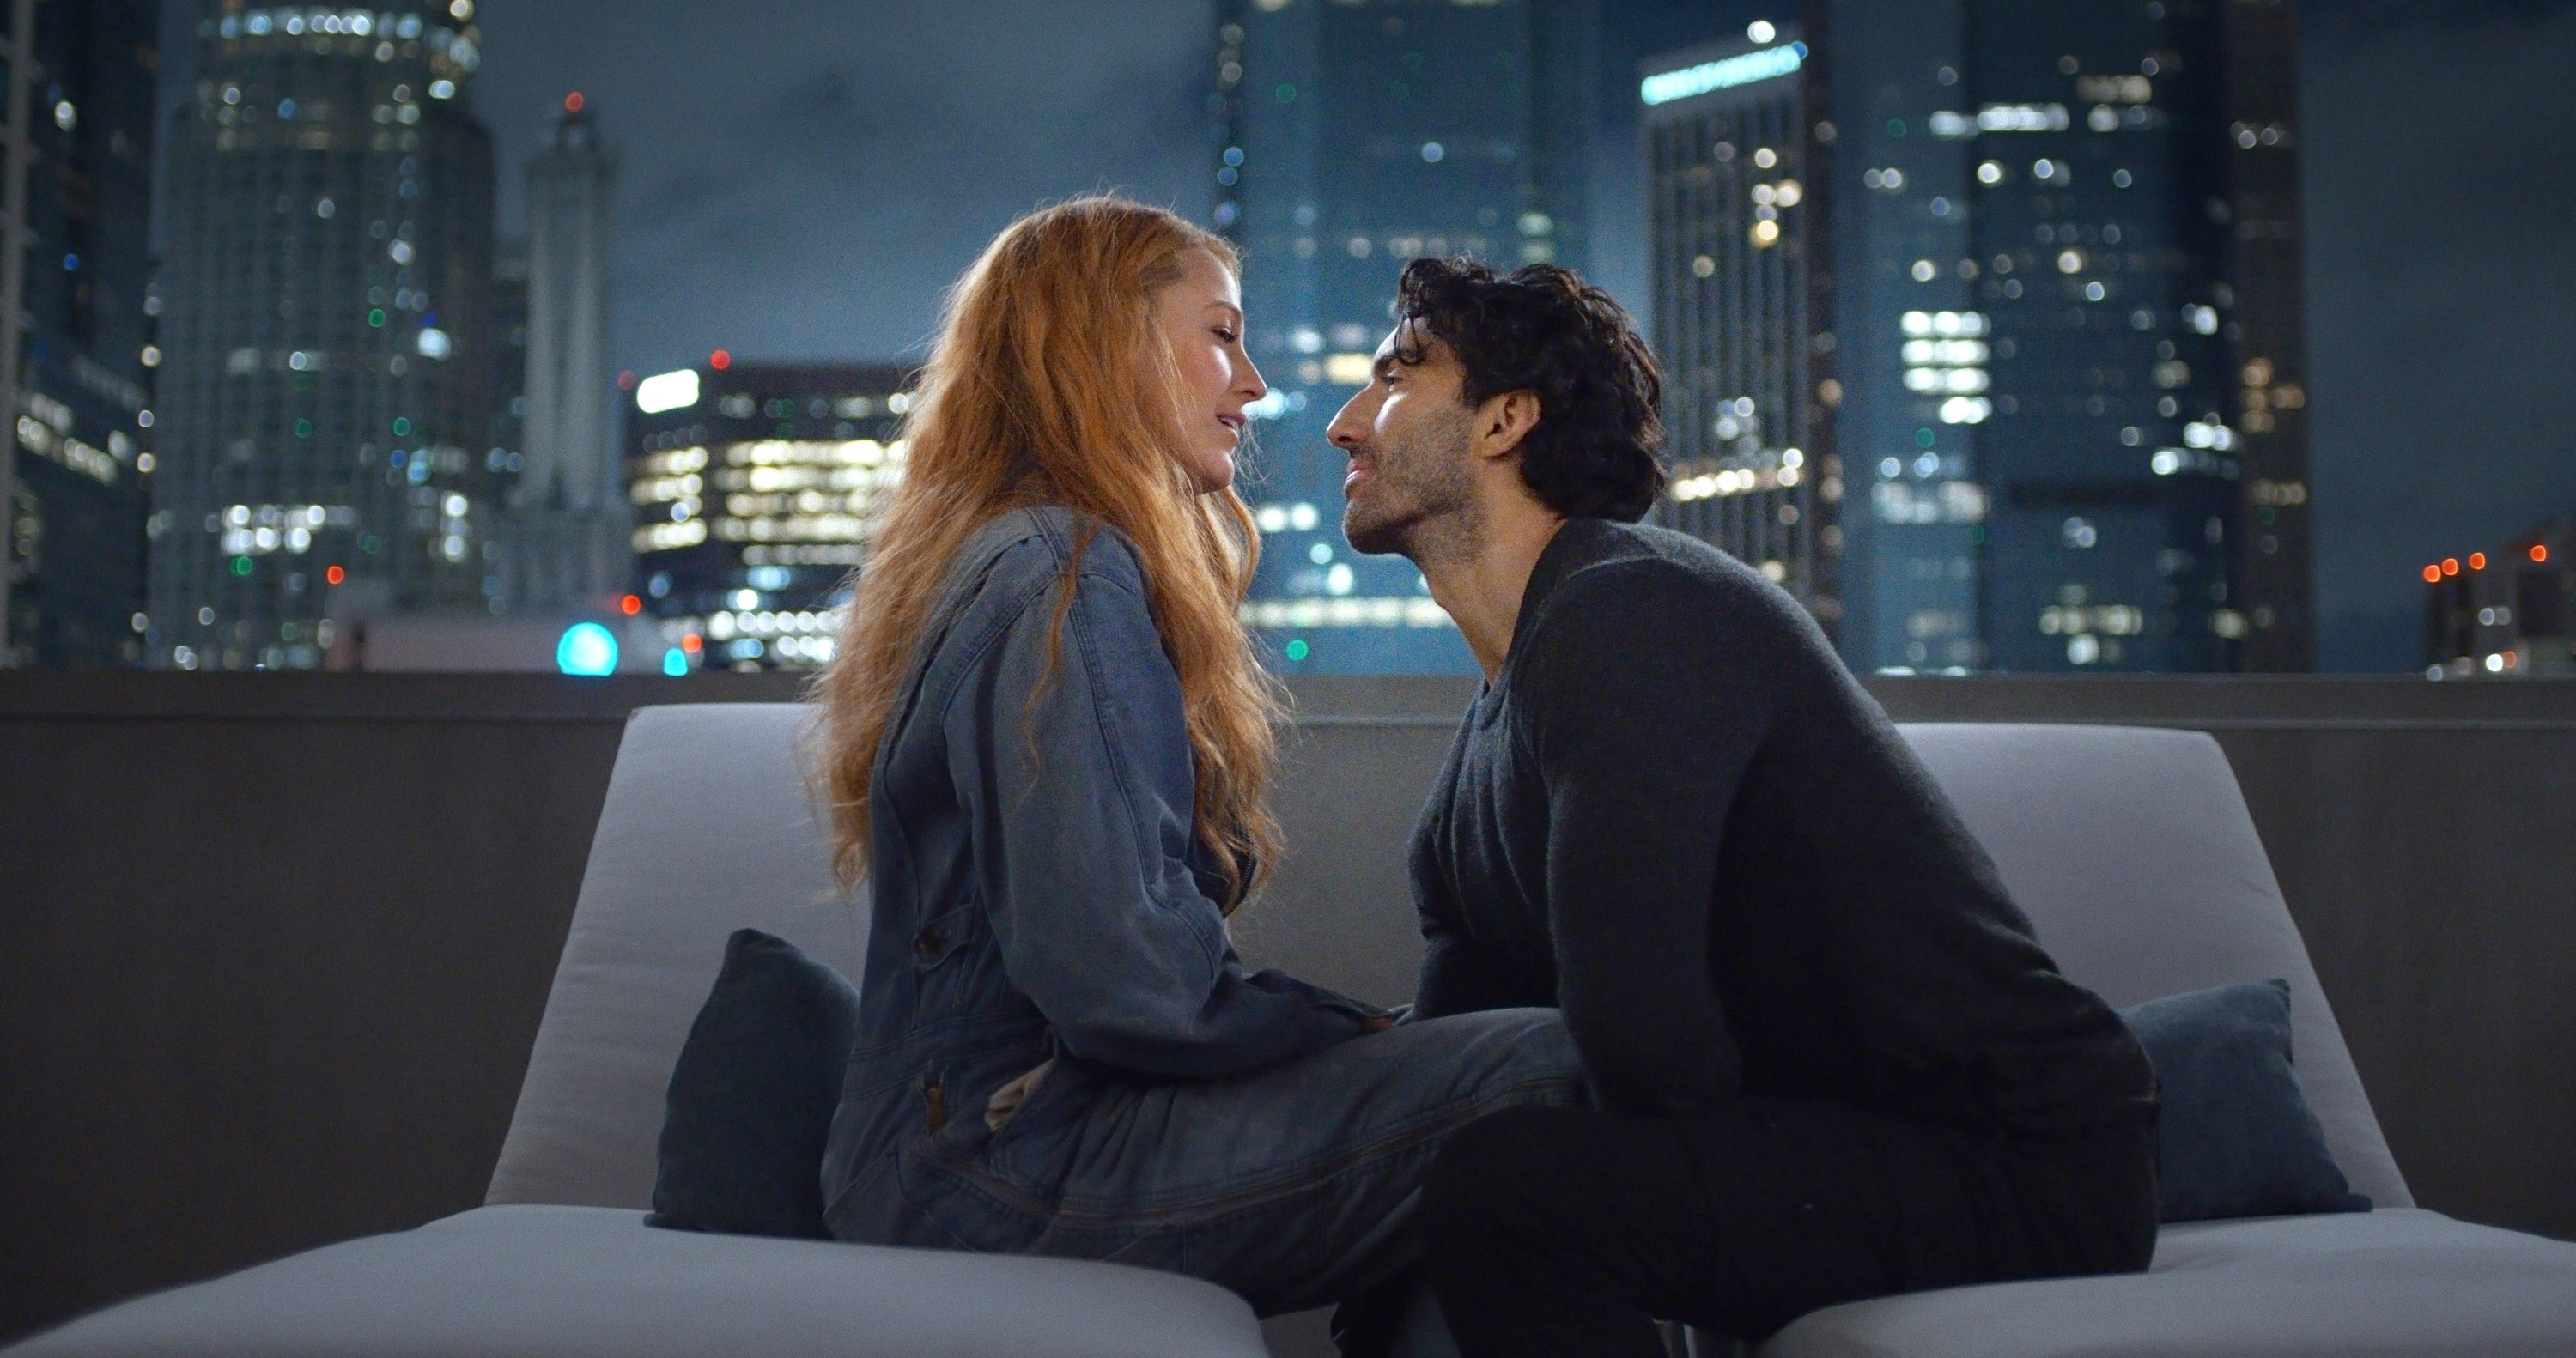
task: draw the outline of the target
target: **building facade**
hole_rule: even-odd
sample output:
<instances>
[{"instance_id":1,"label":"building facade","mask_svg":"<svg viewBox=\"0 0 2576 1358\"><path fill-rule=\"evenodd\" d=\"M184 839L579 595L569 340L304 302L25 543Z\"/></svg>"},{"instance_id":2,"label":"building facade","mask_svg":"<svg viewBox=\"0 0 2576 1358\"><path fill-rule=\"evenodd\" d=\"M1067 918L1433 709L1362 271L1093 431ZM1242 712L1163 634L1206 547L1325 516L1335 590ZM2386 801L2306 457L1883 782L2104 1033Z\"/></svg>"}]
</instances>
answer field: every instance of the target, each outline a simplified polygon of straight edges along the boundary
<instances>
[{"instance_id":1,"label":"building facade","mask_svg":"<svg viewBox=\"0 0 2576 1358\"><path fill-rule=\"evenodd\" d=\"M8 21L6 179L7 256L0 359L10 452L0 466L0 664L82 667L127 666L142 660L144 618L144 524L155 460L150 245L153 109L159 7L155 0L21 0L0 10Z\"/></svg>"},{"instance_id":2,"label":"building facade","mask_svg":"<svg viewBox=\"0 0 2576 1358\"><path fill-rule=\"evenodd\" d=\"M1662 371L1670 487L1655 520L1711 542L1782 584L1830 628L1839 613L1841 462L1833 447L1831 350L1820 351L1815 317L1831 305L1831 275L1820 224L1829 221L1830 141L1811 136L1809 104L1818 91L1804 71L1812 51L1797 26L1763 23L1734 39L1677 52L1649 64L1641 89L1647 167L1654 340Z\"/></svg>"},{"instance_id":3,"label":"building facade","mask_svg":"<svg viewBox=\"0 0 2576 1358\"><path fill-rule=\"evenodd\" d=\"M624 420L638 594L681 658L670 667L809 668L831 659L850 574L861 564L883 498L901 476L911 370L891 365L753 365L720 352L705 366L658 374L637 382Z\"/></svg>"},{"instance_id":4,"label":"building facade","mask_svg":"<svg viewBox=\"0 0 2576 1358\"><path fill-rule=\"evenodd\" d=\"M1856 667L1928 670L2304 670L2314 665L2290 8L2279 0L1930 0L1811 0L1802 11L1805 156L1833 158L1810 229L1807 413L1826 422L1850 497L1833 600L1820 606ZM1666 329L1743 326L1747 337L1693 343L1785 346L1797 336L1760 337L1763 319L1680 315ZM1658 271L1668 279L1692 262L1659 240ZM1648 65L1648 80L1691 64L1680 54Z\"/></svg>"},{"instance_id":5,"label":"building facade","mask_svg":"<svg viewBox=\"0 0 2576 1358\"><path fill-rule=\"evenodd\" d=\"M377 9L258 8L214 0L199 23L195 84L171 128L160 461L152 522L150 663L185 668L310 668L323 664L333 617L385 611L489 611L497 590L498 532L512 473L490 450L492 159L489 140L466 103L481 44L471 0L402 0Z\"/></svg>"},{"instance_id":6,"label":"building facade","mask_svg":"<svg viewBox=\"0 0 2576 1358\"><path fill-rule=\"evenodd\" d=\"M510 508L501 599L511 612L549 612L582 607L627 588L633 571L628 505L614 419L617 398L607 353L607 257L618 159L601 139L594 113L578 92L567 96L550 145L527 165L529 236L526 243L516 421L522 470Z\"/></svg>"},{"instance_id":7,"label":"building facade","mask_svg":"<svg viewBox=\"0 0 2576 1358\"><path fill-rule=\"evenodd\" d=\"M1264 531L1264 555L1246 615L1284 669L1309 672L1466 672L1474 667L1466 646L1408 561L1355 555L1339 532L1344 457L1323 436L1332 414L1369 378L1369 356L1386 332L1397 275L1410 258L1469 254L1507 268L1534 261L1586 264L1598 0L1504 0L1469 6L1441 0L1230 0L1220 6L1215 78L1217 226L1242 248L1249 350L1273 389L1259 409L1241 486Z\"/></svg>"}]
</instances>

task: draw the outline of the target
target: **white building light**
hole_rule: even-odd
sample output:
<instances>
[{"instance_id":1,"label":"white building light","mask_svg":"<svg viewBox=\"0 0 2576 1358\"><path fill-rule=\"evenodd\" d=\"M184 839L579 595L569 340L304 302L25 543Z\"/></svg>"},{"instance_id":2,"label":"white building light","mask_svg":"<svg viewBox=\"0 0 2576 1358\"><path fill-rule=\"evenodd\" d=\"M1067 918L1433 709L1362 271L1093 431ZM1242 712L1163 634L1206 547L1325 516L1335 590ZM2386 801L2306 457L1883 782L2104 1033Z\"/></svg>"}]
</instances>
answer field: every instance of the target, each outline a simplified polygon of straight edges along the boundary
<instances>
[{"instance_id":1,"label":"white building light","mask_svg":"<svg viewBox=\"0 0 2576 1358\"><path fill-rule=\"evenodd\" d=\"M1978 113L1975 124L1980 132L2011 132L2030 133L2066 131L2072 123L2066 105L2056 103L2043 104L1990 104Z\"/></svg>"},{"instance_id":2,"label":"white building light","mask_svg":"<svg viewBox=\"0 0 2576 1358\"><path fill-rule=\"evenodd\" d=\"M1804 42L1793 42L1647 77L1640 83L1641 102L1651 107L1798 72L1810 50Z\"/></svg>"},{"instance_id":3,"label":"white building light","mask_svg":"<svg viewBox=\"0 0 2576 1358\"><path fill-rule=\"evenodd\" d=\"M645 377L636 387L635 400L639 413L654 414L692 407L700 400L700 382L698 373L693 369L684 369Z\"/></svg>"}]
</instances>

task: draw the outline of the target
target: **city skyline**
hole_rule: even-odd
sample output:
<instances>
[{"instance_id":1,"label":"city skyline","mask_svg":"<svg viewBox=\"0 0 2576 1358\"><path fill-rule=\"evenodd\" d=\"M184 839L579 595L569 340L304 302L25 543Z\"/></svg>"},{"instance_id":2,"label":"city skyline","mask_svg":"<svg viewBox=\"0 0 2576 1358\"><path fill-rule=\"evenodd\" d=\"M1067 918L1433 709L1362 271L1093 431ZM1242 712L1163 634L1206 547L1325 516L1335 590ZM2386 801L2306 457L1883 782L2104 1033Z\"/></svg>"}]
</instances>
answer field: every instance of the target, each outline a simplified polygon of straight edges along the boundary
<instances>
[{"instance_id":1,"label":"city skyline","mask_svg":"<svg viewBox=\"0 0 2576 1358\"><path fill-rule=\"evenodd\" d=\"M1804 30L1755 21L1743 37L1650 58L1642 87L1653 160L1657 335L1668 370L1667 422L1682 464L1664 515L1782 580L1831 630L1856 669L1936 671L2302 671L2312 666L2304 345L2289 5L2172 0L2026 5L2014 0L1811 4Z\"/></svg>"},{"instance_id":2,"label":"city skyline","mask_svg":"<svg viewBox=\"0 0 2576 1358\"><path fill-rule=\"evenodd\" d=\"M2453 5L2417 14L2384 7L2313 3L2301 51L2311 251L2318 564L2326 668L2399 669L2415 662L2417 625L2411 573L2430 546L2493 536L2530 517L2522 505L2567 498L2566 457L2540 434L2567 399L2536 388L2523 356L2565 321L2530 305L2571 270L2563 247L2529 229L2553 214L2556 190L2504 167L2564 132L2563 121L2531 117L2553 99L2539 74L2576 39L2567 8ZM567 87L592 88L632 134L666 152L652 176L667 184L708 158L759 163L780 127L776 101L742 97L746 66L727 55L752 34L648 25L655 37L593 34L583 4L548 4L541 16L507 1L480 16L500 36L514 24L536 41L492 41L510 75L497 95L491 69L480 80L487 109L512 99L522 114L492 113L511 162L540 139ZM716 341L757 356L796 356L817 315L831 315L839 353L890 353L924 335L931 296L1009 204L997 188L990 200L904 242L862 241L910 318L880 325L835 300L836 265L787 269L804 283L758 335L685 333L621 307L621 366L647 368L701 354ZM1119 145L1041 151L1065 190L1120 182L1151 192L1150 179L1114 167L1159 166L1167 184L1202 172L1205 143L1166 116L1159 131L1100 101L1101 78L1024 81L1012 113L994 122L989 79L908 82L898 103L865 102L877 143L919 141L926 156L959 141L958 120L1004 132L1020 117L1115 124ZM1003 7L987 17L1062 54L1068 70L1105 63L1135 76L1134 52L1203 70L1204 57L1144 15L1124 47L1094 35L1053 42L1074 21ZM631 60L643 48L685 40L709 78L684 107L657 112L624 91L667 66ZM780 4L759 10L761 24L793 23L806 35L790 67L855 71L836 21ZM929 77L948 72L934 21L894 6L880 27L886 47L913 52ZM962 179L980 196L986 181L1021 185L1022 206L1043 192L1022 166L986 159ZM1642 24L1679 39L1669 13L1613 4L1605 29L1631 36ZM708 259L780 260L771 240L703 237ZM583 64L635 67L627 86L543 73ZM1757 8L1719 6L1706 11L1710 29L1733 30ZM2376 168L2388 154L2415 165L2405 191ZM618 220L630 231L642 187L629 185ZM2469 77L2485 92L2478 102L2446 97ZM669 120L684 115L702 127L674 142ZM2403 380L2429 363L2444 376L2429 385ZM764 68L763 89L794 85ZM815 231L768 216L769 229ZM938 269L903 263L932 255Z\"/></svg>"}]
</instances>

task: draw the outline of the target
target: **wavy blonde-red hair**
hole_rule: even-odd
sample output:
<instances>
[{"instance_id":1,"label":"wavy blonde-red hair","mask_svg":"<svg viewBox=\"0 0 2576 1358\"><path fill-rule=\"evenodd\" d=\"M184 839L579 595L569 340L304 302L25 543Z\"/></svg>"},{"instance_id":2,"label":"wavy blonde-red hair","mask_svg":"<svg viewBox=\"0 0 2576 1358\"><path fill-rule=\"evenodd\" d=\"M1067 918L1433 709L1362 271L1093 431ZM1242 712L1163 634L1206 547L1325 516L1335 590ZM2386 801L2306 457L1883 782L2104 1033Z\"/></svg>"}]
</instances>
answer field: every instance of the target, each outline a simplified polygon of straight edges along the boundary
<instances>
[{"instance_id":1,"label":"wavy blonde-red hair","mask_svg":"<svg viewBox=\"0 0 2576 1358\"><path fill-rule=\"evenodd\" d=\"M863 876L870 847L869 807L875 758L955 554L980 525L1019 506L1059 503L1122 532L1136 549L1154 622L1178 676L1195 773L1194 826L1231 883L1229 912L1277 857L1279 831L1268 805L1281 693L1256 660L1238 613L1260 550L1250 511L1232 490L1199 492L1181 463L1177 365L1153 318L1156 292L1182 276L1190 251L1207 251L1232 271L1240 263L1229 243L1167 211L1111 196L1089 196L1034 211L1006 228L948 292L942 325L914 395L905 430L909 456L860 571L836 656L817 681L816 777L831 817L835 871L846 885ZM1080 544L1065 573L1053 621L1059 638L1080 561Z\"/></svg>"}]
</instances>

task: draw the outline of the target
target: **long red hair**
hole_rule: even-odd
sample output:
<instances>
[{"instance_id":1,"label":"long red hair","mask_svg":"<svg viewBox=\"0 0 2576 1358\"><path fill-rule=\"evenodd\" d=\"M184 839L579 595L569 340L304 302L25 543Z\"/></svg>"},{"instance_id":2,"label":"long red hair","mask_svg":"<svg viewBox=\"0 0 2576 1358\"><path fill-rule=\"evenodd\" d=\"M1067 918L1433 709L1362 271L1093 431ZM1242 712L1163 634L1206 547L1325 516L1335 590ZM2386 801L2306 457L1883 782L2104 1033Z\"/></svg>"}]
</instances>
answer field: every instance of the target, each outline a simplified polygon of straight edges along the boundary
<instances>
[{"instance_id":1,"label":"long red hair","mask_svg":"<svg viewBox=\"0 0 2576 1358\"><path fill-rule=\"evenodd\" d=\"M1013 508L1060 503L1125 534L1139 559L1155 624L1178 676L1195 773L1194 826L1231 883L1229 912L1278 856L1279 829L1268 808L1281 691L1257 662L1238 614L1260 550L1250 511L1232 490L1200 493L1181 466L1176 365L1154 322L1155 292L1181 277L1190 250L1206 251L1234 270L1239 260L1228 242L1166 211L1115 197L1089 196L1036 211L1008 226L948 292L943 322L906 418L907 463L862 565L836 656L817 681L816 776L831 818L835 871L846 885L863 876L870 847L869 803L878 748L956 554L977 528ZM1081 555L1066 567L1054 619L1059 638Z\"/></svg>"}]
</instances>

